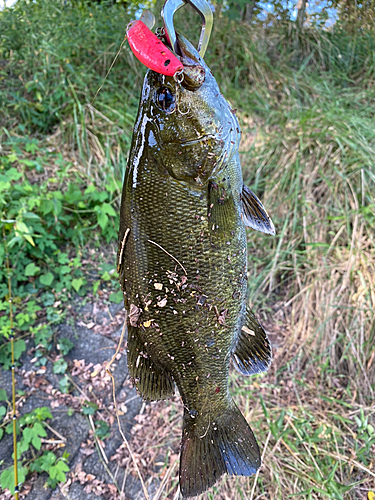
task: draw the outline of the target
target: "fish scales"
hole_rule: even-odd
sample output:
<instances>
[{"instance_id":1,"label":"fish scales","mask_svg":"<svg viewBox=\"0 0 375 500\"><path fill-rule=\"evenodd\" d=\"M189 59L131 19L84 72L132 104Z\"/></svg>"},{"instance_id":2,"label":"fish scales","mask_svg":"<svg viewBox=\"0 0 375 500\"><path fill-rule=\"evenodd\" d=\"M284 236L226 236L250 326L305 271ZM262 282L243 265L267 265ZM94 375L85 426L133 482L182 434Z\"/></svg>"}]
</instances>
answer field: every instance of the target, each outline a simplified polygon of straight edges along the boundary
<instances>
[{"instance_id":1,"label":"fish scales","mask_svg":"<svg viewBox=\"0 0 375 500\"><path fill-rule=\"evenodd\" d=\"M237 119L220 93L211 73L189 42L179 36L180 43L186 53L206 70L206 78L201 88L193 92L150 70L146 75L125 178L121 206L118 267L128 316L128 361L130 373L138 390L145 399L163 399L172 396L176 384L184 404L184 420L180 467L180 487L185 498L207 490L223 473L250 475L260 466L259 448L251 430L229 395L228 374L231 354L239 371L248 374L262 371L269 366L271 351L265 332L246 307L247 269L247 249L242 200L243 180L237 151L240 133ZM175 108L165 110L167 97Z\"/></svg>"},{"instance_id":2,"label":"fish scales","mask_svg":"<svg viewBox=\"0 0 375 500\"><path fill-rule=\"evenodd\" d=\"M217 359L220 352L227 353L232 347L233 339L227 333L229 329L233 329L243 309L243 301L231 298L238 290L243 298L246 292L246 266L245 237L243 225L237 224L234 230L212 247L212 232L207 217L207 200L202 196L196 196L172 178L160 183L154 170L150 169L146 177L140 171L140 194L134 193L134 201L139 215L132 222L130 209L126 218L126 225L131 228L130 234L136 235L126 245L124 265L129 268L129 275L125 274L125 290L127 303L142 309L141 324L154 320L161 332L155 332L155 327L139 329L143 342L148 341L150 354L157 355L159 363L166 363L174 378L178 379L188 407L195 408L202 397L201 391L195 394L183 387L187 384L190 388L192 378L196 387L203 385L221 387L221 395L215 395L215 402L227 394L227 369L223 370L222 359ZM187 240L181 239L181 220L188 229ZM183 266L186 272L165 252L160 247L176 258ZM228 256L231 261L230 272L222 273L228 263ZM227 311L223 325L218 320L223 311ZM132 183L130 173L124 184ZM182 366L195 368L187 373ZM155 286L162 284L162 289L158 290ZM199 383L194 382L199 375ZM174 205L178 199L178 208ZM167 299L166 305L161 301ZM156 246L150 240L161 246ZM131 286L126 285L130 280Z\"/></svg>"}]
</instances>

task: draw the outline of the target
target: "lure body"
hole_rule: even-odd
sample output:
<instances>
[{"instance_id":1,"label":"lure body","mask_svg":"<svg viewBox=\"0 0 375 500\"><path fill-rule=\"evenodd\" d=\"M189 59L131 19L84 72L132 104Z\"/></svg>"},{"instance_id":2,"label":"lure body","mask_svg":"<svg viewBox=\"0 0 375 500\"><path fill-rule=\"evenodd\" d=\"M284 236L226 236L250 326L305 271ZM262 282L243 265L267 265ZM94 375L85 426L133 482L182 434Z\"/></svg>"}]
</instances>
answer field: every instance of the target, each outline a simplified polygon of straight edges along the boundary
<instances>
[{"instance_id":1,"label":"lure body","mask_svg":"<svg viewBox=\"0 0 375 500\"><path fill-rule=\"evenodd\" d=\"M181 62L141 20L133 21L128 25L127 32L127 36L130 47L136 57L148 68L160 74L173 77L177 73L183 69L183 65Z\"/></svg>"}]
</instances>

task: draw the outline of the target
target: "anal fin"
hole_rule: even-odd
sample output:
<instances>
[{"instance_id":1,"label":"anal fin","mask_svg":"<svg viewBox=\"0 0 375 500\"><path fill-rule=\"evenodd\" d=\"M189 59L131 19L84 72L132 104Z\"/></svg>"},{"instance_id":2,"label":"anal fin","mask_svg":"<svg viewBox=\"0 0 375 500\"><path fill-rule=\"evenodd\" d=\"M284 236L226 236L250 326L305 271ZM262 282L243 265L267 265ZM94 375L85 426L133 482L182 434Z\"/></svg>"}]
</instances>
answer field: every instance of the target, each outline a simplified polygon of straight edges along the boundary
<instances>
[{"instance_id":1,"label":"anal fin","mask_svg":"<svg viewBox=\"0 0 375 500\"><path fill-rule=\"evenodd\" d=\"M232 355L235 366L239 372L245 375L249 375L262 372L267 371L270 365L272 357L272 353L271 346L265 331L255 317L251 310L247 307L244 323L238 335L237 343L232 351Z\"/></svg>"},{"instance_id":2,"label":"anal fin","mask_svg":"<svg viewBox=\"0 0 375 500\"><path fill-rule=\"evenodd\" d=\"M256 195L244 184L242 191L242 213L245 225L259 231L263 232L267 234L275 235L275 228L273 223L266 211L263 205Z\"/></svg>"},{"instance_id":3,"label":"anal fin","mask_svg":"<svg viewBox=\"0 0 375 500\"><path fill-rule=\"evenodd\" d=\"M137 390L145 400L153 401L171 398L174 393L174 382L171 374L162 367L158 365L151 359L146 351L146 347L139 335L138 328L129 325L128 330L128 365L129 373L133 380Z\"/></svg>"}]
</instances>

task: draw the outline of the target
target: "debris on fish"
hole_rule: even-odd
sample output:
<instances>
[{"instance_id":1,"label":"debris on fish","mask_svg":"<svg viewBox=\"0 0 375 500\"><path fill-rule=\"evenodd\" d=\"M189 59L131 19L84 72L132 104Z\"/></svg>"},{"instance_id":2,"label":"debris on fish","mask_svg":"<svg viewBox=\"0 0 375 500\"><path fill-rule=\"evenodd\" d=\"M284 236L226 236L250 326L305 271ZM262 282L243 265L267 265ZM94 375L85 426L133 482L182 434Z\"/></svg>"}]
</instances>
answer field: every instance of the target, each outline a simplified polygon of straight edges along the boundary
<instances>
[{"instance_id":1,"label":"debris on fish","mask_svg":"<svg viewBox=\"0 0 375 500\"><path fill-rule=\"evenodd\" d=\"M247 274L247 247L245 225L269 234L275 234L274 226L261 202L243 182L238 150L240 139L240 129L236 116L222 95L209 69L195 48L183 36L177 36L181 60L184 66L183 78L177 79L149 70L145 77L122 194L119 240L118 267L128 318L128 367L137 389L146 400L166 399L173 395L176 385L183 401L184 411L180 466L180 489L185 498L207 491L224 473L247 476L254 474L261 465L259 448L251 429L229 394L228 379L230 357L241 374L249 375L267 370L271 361L271 348L264 329L246 306Z\"/></svg>"}]
</instances>

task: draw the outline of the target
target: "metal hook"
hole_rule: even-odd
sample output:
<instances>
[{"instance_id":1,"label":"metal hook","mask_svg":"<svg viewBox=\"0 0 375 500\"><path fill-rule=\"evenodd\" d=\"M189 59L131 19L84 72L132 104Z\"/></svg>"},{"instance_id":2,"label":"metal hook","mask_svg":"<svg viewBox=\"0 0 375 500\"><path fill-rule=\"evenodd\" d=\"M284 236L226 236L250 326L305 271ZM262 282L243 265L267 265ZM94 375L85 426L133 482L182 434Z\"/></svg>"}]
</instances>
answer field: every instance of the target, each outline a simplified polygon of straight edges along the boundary
<instances>
[{"instance_id":1,"label":"metal hook","mask_svg":"<svg viewBox=\"0 0 375 500\"><path fill-rule=\"evenodd\" d=\"M174 13L187 3L189 4L198 12L202 19L202 28L198 46L198 51L201 57L203 58L207 48L212 29L213 21L213 13L207 0L166 0L161 13L163 19L166 36L173 50L177 55L179 52L176 34L173 22Z\"/></svg>"}]
</instances>

